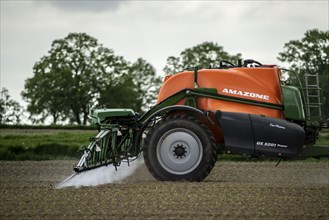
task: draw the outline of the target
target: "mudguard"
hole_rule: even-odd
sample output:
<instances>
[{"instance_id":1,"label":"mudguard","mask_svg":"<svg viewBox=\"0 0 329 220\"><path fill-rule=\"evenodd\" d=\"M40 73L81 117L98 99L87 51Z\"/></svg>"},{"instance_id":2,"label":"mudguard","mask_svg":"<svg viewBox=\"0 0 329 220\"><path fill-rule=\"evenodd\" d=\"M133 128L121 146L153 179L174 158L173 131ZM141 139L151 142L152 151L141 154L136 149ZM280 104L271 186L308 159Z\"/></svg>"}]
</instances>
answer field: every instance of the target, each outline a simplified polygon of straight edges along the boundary
<instances>
[{"instance_id":1,"label":"mudguard","mask_svg":"<svg viewBox=\"0 0 329 220\"><path fill-rule=\"evenodd\" d=\"M225 150L231 153L254 155L281 156L279 157L297 157L301 155L302 148L304 143L305 135L304 129L300 126L294 123L281 119L257 115L241 113L216 111L216 116L223 132L225 143Z\"/></svg>"}]
</instances>

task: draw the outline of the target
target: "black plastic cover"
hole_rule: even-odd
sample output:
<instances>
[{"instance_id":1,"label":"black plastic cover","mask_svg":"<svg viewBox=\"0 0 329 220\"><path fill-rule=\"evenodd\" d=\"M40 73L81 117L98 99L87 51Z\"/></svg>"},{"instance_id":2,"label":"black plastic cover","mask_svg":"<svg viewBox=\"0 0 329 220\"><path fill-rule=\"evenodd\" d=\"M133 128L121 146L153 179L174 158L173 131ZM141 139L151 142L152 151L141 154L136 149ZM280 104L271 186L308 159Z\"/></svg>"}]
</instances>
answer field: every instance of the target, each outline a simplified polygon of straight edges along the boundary
<instances>
[{"instance_id":1,"label":"black plastic cover","mask_svg":"<svg viewBox=\"0 0 329 220\"><path fill-rule=\"evenodd\" d=\"M233 153L253 155L262 155L288 157L297 157L301 154L303 143L304 145L305 134L304 129L300 126L294 123L281 119L263 116L242 113L226 112L217 111L216 115L219 123L222 128L225 142L225 150Z\"/></svg>"},{"instance_id":2,"label":"black plastic cover","mask_svg":"<svg viewBox=\"0 0 329 220\"><path fill-rule=\"evenodd\" d=\"M297 124L292 122L280 119L262 116L256 115L250 115L251 120L254 132L255 142L255 150L257 153L283 156L288 157L295 157L301 154L301 153L305 138L305 132L303 128Z\"/></svg>"},{"instance_id":3,"label":"black plastic cover","mask_svg":"<svg viewBox=\"0 0 329 220\"><path fill-rule=\"evenodd\" d=\"M244 154L253 155L255 149L254 136L251 123L250 124L250 119L249 114L236 113L230 112L225 112L217 111L216 116L222 129L223 135L224 135L225 145L226 150L231 153Z\"/></svg>"}]
</instances>

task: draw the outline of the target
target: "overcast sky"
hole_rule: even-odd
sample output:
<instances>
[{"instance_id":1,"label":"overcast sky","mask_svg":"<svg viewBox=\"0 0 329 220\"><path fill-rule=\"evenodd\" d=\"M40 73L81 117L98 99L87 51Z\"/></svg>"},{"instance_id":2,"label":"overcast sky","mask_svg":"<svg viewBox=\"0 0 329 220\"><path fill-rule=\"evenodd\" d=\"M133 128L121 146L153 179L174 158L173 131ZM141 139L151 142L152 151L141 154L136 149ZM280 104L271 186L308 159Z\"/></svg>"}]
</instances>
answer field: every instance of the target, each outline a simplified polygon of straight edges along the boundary
<instances>
[{"instance_id":1,"label":"overcast sky","mask_svg":"<svg viewBox=\"0 0 329 220\"><path fill-rule=\"evenodd\" d=\"M24 83L27 78L33 76L32 66L50 50L52 42L56 39L65 38L70 32L84 32L94 37L107 48L113 49L116 55L121 55L127 60L133 62L139 57L143 57L157 69L157 73L162 76L166 60L170 56L177 56L185 49L207 41L215 42L224 47L224 50L231 54L241 53L243 58L252 58L263 63L278 63L277 56L283 49L284 43L296 39L301 39L307 30L315 28L322 30L329 30L329 9L328 0L294 1L173 1L73 1L66 0L60 1L29 1L1 0L1 88L6 86L11 97L17 101L22 101L20 94L24 87Z\"/></svg>"}]
</instances>

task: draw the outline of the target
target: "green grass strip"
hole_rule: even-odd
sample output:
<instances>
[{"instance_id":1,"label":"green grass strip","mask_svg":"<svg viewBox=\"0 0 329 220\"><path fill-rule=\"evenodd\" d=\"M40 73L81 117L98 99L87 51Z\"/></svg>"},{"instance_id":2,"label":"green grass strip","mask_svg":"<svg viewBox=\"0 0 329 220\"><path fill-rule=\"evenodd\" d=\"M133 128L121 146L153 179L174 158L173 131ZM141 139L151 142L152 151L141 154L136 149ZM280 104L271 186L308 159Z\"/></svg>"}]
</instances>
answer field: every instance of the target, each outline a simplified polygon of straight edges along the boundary
<instances>
[{"instance_id":1,"label":"green grass strip","mask_svg":"<svg viewBox=\"0 0 329 220\"><path fill-rule=\"evenodd\" d=\"M84 148L88 146L89 138L94 136L98 131L72 130L21 130L13 129L7 130L1 129L0 140L0 160L41 160L64 159L80 158Z\"/></svg>"}]
</instances>

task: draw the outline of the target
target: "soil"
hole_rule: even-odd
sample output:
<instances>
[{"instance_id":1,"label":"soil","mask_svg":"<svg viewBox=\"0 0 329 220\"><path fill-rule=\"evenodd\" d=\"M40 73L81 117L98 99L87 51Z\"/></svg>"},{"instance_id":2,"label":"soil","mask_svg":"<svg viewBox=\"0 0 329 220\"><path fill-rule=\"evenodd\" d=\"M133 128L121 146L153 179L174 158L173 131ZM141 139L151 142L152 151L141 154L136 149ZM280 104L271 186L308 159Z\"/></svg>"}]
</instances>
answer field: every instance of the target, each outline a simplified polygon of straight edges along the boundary
<instances>
[{"instance_id":1,"label":"soil","mask_svg":"<svg viewBox=\"0 0 329 220\"><path fill-rule=\"evenodd\" d=\"M0 161L0 219L235 219L239 218L246 219L329 219L329 162L325 160L320 162L281 162L280 166L275 166L275 162L226 162L218 161L210 175L203 182L160 182L153 179L143 165L137 169L135 173L121 182L89 187L55 189L55 185L59 183L72 173L72 167L77 161Z\"/></svg>"}]
</instances>

